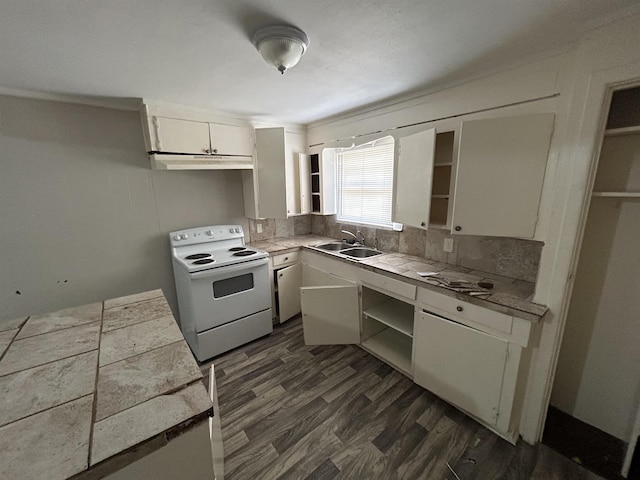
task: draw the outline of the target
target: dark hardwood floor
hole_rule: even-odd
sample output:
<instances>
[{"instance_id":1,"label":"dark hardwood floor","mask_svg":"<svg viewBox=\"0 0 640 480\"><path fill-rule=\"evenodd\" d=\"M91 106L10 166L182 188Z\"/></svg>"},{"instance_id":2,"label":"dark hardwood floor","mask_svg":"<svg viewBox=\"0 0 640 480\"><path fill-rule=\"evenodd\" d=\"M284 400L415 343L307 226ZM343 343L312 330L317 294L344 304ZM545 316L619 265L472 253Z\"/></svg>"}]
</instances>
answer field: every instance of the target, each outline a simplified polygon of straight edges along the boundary
<instances>
[{"instance_id":1,"label":"dark hardwood floor","mask_svg":"<svg viewBox=\"0 0 640 480\"><path fill-rule=\"evenodd\" d=\"M493 434L462 413L356 346L304 346L301 319L297 318L275 329L271 335L234 350L214 360L220 407L225 454L225 476L226 480L313 479L460 479L595 480L600 478L543 445L532 447L520 441L517 448Z\"/></svg>"}]
</instances>

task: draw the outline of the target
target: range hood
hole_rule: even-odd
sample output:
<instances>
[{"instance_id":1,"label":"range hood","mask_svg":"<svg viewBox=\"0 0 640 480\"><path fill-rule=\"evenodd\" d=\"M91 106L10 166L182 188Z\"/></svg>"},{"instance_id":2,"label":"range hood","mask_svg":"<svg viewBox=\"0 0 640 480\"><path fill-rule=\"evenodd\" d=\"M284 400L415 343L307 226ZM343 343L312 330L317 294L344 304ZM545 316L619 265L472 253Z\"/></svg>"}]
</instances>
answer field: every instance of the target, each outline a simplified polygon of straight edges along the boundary
<instances>
[{"instance_id":1,"label":"range hood","mask_svg":"<svg viewBox=\"0 0 640 480\"><path fill-rule=\"evenodd\" d=\"M180 154L168 153L149 152L149 157L151 168L161 170L218 170L229 169L250 170L254 168L253 157L242 156L204 155Z\"/></svg>"}]
</instances>

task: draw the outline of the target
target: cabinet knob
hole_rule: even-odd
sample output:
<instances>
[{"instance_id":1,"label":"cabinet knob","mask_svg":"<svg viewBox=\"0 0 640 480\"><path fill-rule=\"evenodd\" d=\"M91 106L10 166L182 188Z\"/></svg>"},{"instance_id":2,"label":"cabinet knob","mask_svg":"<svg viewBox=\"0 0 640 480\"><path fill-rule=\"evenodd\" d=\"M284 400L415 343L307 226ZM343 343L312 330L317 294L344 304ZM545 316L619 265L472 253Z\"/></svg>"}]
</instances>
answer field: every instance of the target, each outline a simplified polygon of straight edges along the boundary
<instances>
[{"instance_id":1,"label":"cabinet knob","mask_svg":"<svg viewBox=\"0 0 640 480\"><path fill-rule=\"evenodd\" d=\"M203 149L203 152L209 154L210 152L210 150L208 149Z\"/></svg>"},{"instance_id":2,"label":"cabinet knob","mask_svg":"<svg viewBox=\"0 0 640 480\"><path fill-rule=\"evenodd\" d=\"M425 227L426 225L426 223L425 222L421 222L421 227Z\"/></svg>"},{"instance_id":3,"label":"cabinet knob","mask_svg":"<svg viewBox=\"0 0 640 480\"><path fill-rule=\"evenodd\" d=\"M458 312L462 312L464 310L462 306L457 306L456 309Z\"/></svg>"},{"instance_id":4,"label":"cabinet knob","mask_svg":"<svg viewBox=\"0 0 640 480\"><path fill-rule=\"evenodd\" d=\"M218 149L213 149L213 153L216 154L218 153Z\"/></svg>"},{"instance_id":5,"label":"cabinet knob","mask_svg":"<svg viewBox=\"0 0 640 480\"><path fill-rule=\"evenodd\" d=\"M280 273L279 278L282 278L284 276L281 274Z\"/></svg>"},{"instance_id":6,"label":"cabinet knob","mask_svg":"<svg viewBox=\"0 0 640 480\"><path fill-rule=\"evenodd\" d=\"M288 261L288 257L286 257L285 256L284 261Z\"/></svg>"},{"instance_id":7,"label":"cabinet knob","mask_svg":"<svg viewBox=\"0 0 640 480\"><path fill-rule=\"evenodd\" d=\"M455 231L461 231L462 229L462 227L460 226L455 226Z\"/></svg>"}]
</instances>

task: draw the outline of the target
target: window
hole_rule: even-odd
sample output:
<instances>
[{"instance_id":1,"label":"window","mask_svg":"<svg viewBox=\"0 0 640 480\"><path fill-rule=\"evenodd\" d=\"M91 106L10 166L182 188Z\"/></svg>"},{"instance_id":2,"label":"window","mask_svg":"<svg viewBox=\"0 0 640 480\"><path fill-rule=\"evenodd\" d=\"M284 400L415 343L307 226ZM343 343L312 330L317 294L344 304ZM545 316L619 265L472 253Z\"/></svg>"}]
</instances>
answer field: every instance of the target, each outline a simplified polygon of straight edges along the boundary
<instances>
[{"instance_id":1,"label":"window","mask_svg":"<svg viewBox=\"0 0 640 480\"><path fill-rule=\"evenodd\" d=\"M392 210L394 155L394 138L389 136L364 145L338 151L337 160L337 221L367 224L375 226L392 227Z\"/></svg>"}]
</instances>

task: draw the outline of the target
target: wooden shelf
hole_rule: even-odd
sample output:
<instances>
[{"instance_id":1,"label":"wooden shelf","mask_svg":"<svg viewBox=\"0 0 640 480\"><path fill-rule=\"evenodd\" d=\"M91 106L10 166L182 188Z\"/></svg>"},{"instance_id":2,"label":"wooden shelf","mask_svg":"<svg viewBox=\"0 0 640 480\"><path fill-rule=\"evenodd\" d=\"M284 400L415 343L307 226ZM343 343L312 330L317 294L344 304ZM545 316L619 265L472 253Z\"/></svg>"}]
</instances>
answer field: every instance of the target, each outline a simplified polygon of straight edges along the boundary
<instances>
[{"instance_id":1,"label":"wooden shelf","mask_svg":"<svg viewBox=\"0 0 640 480\"><path fill-rule=\"evenodd\" d=\"M619 128L605 130L605 136L610 136L629 135L633 134L640 133L640 124L635 126Z\"/></svg>"},{"instance_id":2,"label":"wooden shelf","mask_svg":"<svg viewBox=\"0 0 640 480\"><path fill-rule=\"evenodd\" d=\"M411 338L391 328L387 328L379 333L367 339L361 344L364 348L385 361L402 372L412 377L411 361L412 343Z\"/></svg>"},{"instance_id":3,"label":"wooden shelf","mask_svg":"<svg viewBox=\"0 0 640 480\"><path fill-rule=\"evenodd\" d=\"M447 199L451 196L448 194L432 194L431 197L434 198L438 198Z\"/></svg>"},{"instance_id":4,"label":"wooden shelf","mask_svg":"<svg viewBox=\"0 0 640 480\"><path fill-rule=\"evenodd\" d=\"M370 308L363 312L366 316L386 325L409 337L413 337L413 327L414 309L413 305L397 300L390 298L389 300Z\"/></svg>"},{"instance_id":5,"label":"wooden shelf","mask_svg":"<svg viewBox=\"0 0 640 480\"><path fill-rule=\"evenodd\" d=\"M592 197L598 197L621 198L640 198L640 192L627 192L621 191L617 192L607 191L600 191L596 192L592 192Z\"/></svg>"},{"instance_id":6,"label":"wooden shelf","mask_svg":"<svg viewBox=\"0 0 640 480\"><path fill-rule=\"evenodd\" d=\"M453 162L448 162L444 163L434 163L434 167L451 167L453 166Z\"/></svg>"}]
</instances>

